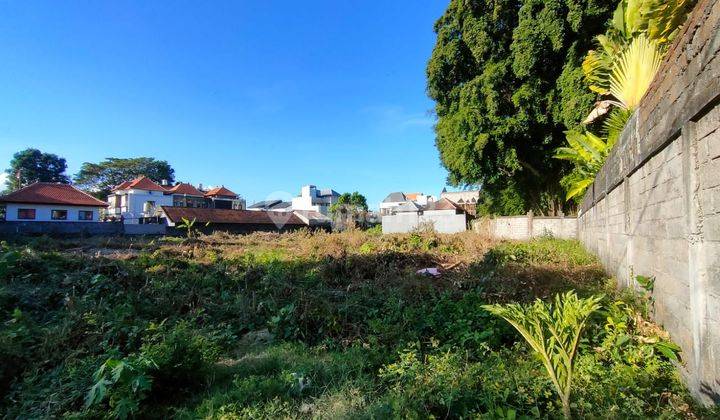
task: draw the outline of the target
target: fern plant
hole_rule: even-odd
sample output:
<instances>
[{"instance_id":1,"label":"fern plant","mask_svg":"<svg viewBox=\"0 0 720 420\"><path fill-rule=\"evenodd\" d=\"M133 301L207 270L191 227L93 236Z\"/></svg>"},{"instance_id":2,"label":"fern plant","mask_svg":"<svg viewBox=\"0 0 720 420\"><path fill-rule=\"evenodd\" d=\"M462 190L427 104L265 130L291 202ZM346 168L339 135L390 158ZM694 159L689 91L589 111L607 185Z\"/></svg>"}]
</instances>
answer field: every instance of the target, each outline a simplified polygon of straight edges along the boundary
<instances>
[{"instance_id":1,"label":"fern plant","mask_svg":"<svg viewBox=\"0 0 720 420\"><path fill-rule=\"evenodd\" d=\"M581 334L590 315L601 307L599 303L603 296L596 296L584 299L579 299L573 291L562 294L556 295L553 303L546 303L538 299L531 305L507 304L484 305L483 308L495 315L502 317L512 325L523 337L540 358L561 400L565 418L571 418L570 403L570 398L574 360L578 347Z\"/></svg>"}]
</instances>

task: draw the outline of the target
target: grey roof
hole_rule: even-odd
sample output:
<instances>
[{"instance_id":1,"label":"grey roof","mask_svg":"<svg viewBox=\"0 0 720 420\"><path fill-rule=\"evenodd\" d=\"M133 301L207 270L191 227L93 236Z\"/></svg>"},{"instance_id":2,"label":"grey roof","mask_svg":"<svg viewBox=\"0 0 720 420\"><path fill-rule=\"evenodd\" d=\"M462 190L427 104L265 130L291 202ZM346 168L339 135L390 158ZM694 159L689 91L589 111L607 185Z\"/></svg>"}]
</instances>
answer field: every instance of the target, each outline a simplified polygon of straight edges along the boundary
<instances>
[{"instance_id":1,"label":"grey roof","mask_svg":"<svg viewBox=\"0 0 720 420\"><path fill-rule=\"evenodd\" d=\"M388 195L383 201L384 202L402 202L407 201L407 199L403 192L393 192Z\"/></svg>"},{"instance_id":2,"label":"grey roof","mask_svg":"<svg viewBox=\"0 0 720 420\"><path fill-rule=\"evenodd\" d=\"M331 189L323 189L319 191L318 195L319 197L334 196L339 196L339 193Z\"/></svg>"},{"instance_id":3,"label":"grey roof","mask_svg":"<svg viewBox=\"0 0 720 420\"><path fill-rule=\"evenodd\" d=\"M421 208L419 205L414 202L410 201L404 203L392 208L396 212L416 212L420 210Z\"/></svg>"},{"instance_id":4,"label":"grey roof","mask_svg":"<svg viewBox=\"0 0 720 420\"><path fill-rule=\"evenodd\" d=\"M327 216L320 213L316 211L306 210L296 210L292 212L306 223L311 226L329 226L332 224L332 220Z\"/></svg>"},{"instance_id":5,"label":"grey roof","mask_svg":"<svg viewBox=\"0 0 720 420\"><path fill-rule=\"evenodd\" d=\"M291 202L286 202L279 200L266 200L257 202L248 207L248 209L281 209L286 208L291 206Z\"/></svg>"}]
</instances>

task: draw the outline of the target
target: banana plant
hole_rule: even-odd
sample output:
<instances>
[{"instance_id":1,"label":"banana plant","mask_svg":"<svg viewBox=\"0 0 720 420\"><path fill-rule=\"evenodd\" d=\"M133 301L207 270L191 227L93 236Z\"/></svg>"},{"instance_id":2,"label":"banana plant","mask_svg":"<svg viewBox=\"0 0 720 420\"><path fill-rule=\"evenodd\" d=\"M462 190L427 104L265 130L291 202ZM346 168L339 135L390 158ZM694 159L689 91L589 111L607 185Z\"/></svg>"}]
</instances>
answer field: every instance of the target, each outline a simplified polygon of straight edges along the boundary
<instances>
[{"instance_id":1,"label":"banana plant","mask_svg":"<svg viewBox=\"0 0 720 420\"><path fill-rule=\"evenodd\" d=\"M561 147L556 149L556 153L554 157L558 159L571 161L575 164L575 168L573 172L563 179L567 191L565 199L569 200L577 196L581 196L593 181L595 176L602 166L617 137L611 143L588 131L582 132L571 130L565 133L568 147Z\"/></svg>"},{"instance_id":2,"label":"banana plant","mask_svg":"<svg viewBox=\"0 0 720 420\"><path fill-rule=\"evenodd\" d=\"M540 358L553 385L561 400L564 415L566 419L571 419L570 400L574 362L582 332L589 317L592 313L599 309L602 296L596 296L584 299L578 298L575 292L571 291L564 294L555 295L553 303L546 303L538 299L532 304L524 306L519 304L491 305L483 305L484 309L493 314L502 317L512 325L523 337Z\"/></svg>"},{"instance_id":3,"label":"banana plant","mask_svg":"<svg viewBox=\"0 0 720 420\"><path fill-rule=\"evenodd\" d=\"M181 222L177 224L177 229L186 229L186 234L188 239L192 239L196 237L197 233L195 228L196 218L190 220L182 216ZM210 222L207 222L204 226L206 227L210 225Z\"/></svg>"}]
</instances>

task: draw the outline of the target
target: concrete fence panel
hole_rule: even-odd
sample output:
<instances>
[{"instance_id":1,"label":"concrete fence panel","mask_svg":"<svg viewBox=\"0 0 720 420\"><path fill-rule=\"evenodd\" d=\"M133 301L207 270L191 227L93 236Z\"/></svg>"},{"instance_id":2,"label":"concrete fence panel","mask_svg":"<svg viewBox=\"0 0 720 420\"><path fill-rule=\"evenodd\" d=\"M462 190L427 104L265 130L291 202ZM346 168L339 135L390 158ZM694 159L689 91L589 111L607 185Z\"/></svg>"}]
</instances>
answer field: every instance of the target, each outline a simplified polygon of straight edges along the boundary
<instances>
[{"instance_id":1,"label":"concrete fence panel","mask_svg":"<svg viewBox=\"0 0 720 420\"><path fill-rule=\"evenodd\" d=\"M635 287L635 275L655 276L655 319L663 325L683 350L683 372L691 391L705 403L720 402L720 60L720 0L701 0L670 48L657 76L583 200L578 220L578 237L588 249L598 255L604 266L615 275L621 286Z\"/></svg>"}]
</instances>

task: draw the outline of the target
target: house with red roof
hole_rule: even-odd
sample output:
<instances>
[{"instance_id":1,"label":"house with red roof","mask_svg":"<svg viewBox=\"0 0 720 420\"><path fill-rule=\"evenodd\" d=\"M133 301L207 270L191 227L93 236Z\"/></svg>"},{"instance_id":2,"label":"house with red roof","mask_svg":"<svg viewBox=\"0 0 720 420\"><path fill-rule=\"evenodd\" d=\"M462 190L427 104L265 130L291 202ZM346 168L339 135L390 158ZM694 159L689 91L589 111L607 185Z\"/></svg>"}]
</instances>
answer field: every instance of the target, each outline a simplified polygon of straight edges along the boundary
<instances>
[{"instance_id":1,"label":"house with red roof","mask_svg":"<svg viewBox=\"0 0 720 420\"><path fill-rule=\"evenodd\" d=\"M111 192L107 199L108 205L107 216L111 218L123 220L127 224L141 224L159 216L159 211L161 206L173 206L173 196L167 194L167 189L153 181L149 177L141 176L133 180L124 182L115 187Z\"/></svg>"},{"instance_id":2,"label":"house with red roof","mask_svg":"<svg viewBox=\"0 0 720 420\"><path fill-rule=\"evenodd\" d=\"M101 209L107 208L108 204L68 184L41 182L37 182L6 195L0 196L0 220L15 222L99 222Z\"/></svg>"},{"instance_id":3,"label":"house with red roof","mask_svg":"<svg viewBox=\"0 0 720 420\"><path fill-rule=\"evenodd\" d=\"M227 209L240 210L245 209L245 201L243 200L235 193L223 186L213 188L206 192L204 196L208 202L208 207L218 209Z\"/></svg>"},{"instance_id":4,"label":"house with red roof","mask_svg":"<svg viewBox=\"0 0 720 420\"><path fill-rule=\"evenodd\" d=\"M204 191L201 187L196 187L188 183L178 183L174 185L160 185L144 175L133 180L124 182L115 187L107 199L109 206L107 213L108 217L122 220L127 224L159 223L165 215L160 208L165 207L195 208L244 209L245 201L235 193L223 186Z\"/></svg>"}]
</instances>

